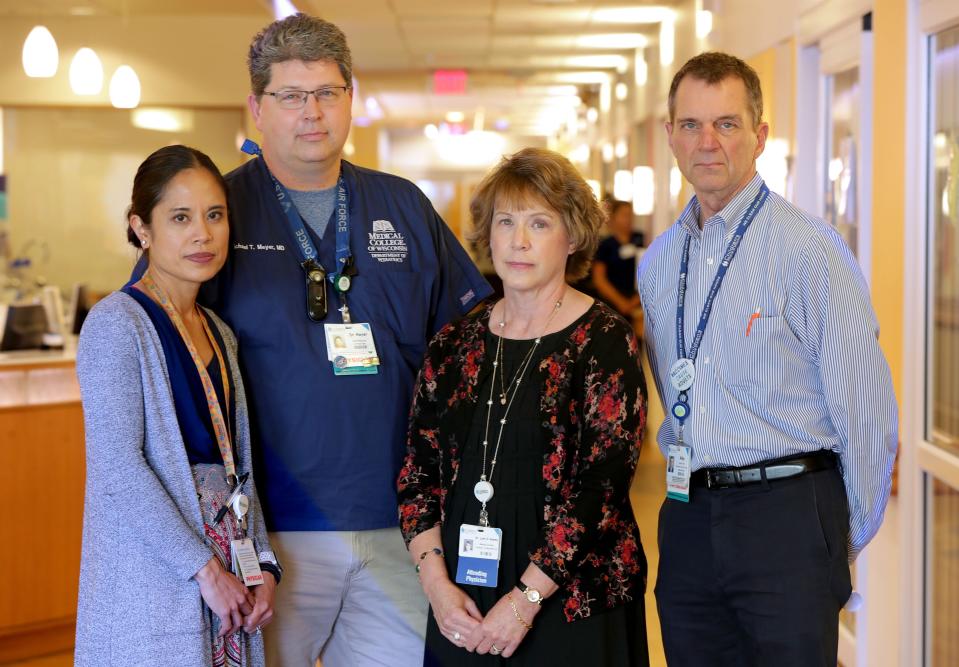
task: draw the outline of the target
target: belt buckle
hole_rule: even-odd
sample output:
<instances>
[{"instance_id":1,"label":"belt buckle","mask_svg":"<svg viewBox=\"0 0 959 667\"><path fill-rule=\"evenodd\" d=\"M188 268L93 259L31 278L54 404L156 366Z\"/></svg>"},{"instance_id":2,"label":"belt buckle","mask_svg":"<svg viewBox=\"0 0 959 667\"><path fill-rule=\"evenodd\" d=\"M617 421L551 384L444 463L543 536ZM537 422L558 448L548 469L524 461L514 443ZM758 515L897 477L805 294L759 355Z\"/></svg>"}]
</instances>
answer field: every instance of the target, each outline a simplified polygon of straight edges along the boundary
<instances>
[{"instance_id":1,"label":"belt buckle","mask_svg":"<svg viewBox=\"0 0 959 667\"><path fill-rule=\"evenodd\" d=\"M718 481L714 479L713 472L712 470L705 470L705 480L707 489L711 490L719 487Z\"/></svg>"}]
</instances>

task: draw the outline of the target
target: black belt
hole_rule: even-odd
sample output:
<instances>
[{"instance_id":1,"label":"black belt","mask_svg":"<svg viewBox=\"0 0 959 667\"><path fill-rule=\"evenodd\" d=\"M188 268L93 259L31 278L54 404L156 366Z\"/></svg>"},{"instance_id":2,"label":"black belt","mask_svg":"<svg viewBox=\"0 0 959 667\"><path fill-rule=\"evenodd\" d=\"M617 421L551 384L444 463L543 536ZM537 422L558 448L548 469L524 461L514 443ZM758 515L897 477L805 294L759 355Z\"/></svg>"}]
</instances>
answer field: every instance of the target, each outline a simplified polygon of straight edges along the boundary
<instances>
[{"instance_id":1,"label":"black belt","mask_svg":"<svg viewBox=\"0 0 959 667\"><path fill-rule=\"evenodd\" d=\"M765 480L772 481L796 477L806 473L836 468L837 464L837 457L832 451L823 450L813 454L797 457L768 461L741 468L701 469L691 474L691 486L712 489L746 486L763 482L763 470L765 470Z\"/></svg>"}]
</instances>

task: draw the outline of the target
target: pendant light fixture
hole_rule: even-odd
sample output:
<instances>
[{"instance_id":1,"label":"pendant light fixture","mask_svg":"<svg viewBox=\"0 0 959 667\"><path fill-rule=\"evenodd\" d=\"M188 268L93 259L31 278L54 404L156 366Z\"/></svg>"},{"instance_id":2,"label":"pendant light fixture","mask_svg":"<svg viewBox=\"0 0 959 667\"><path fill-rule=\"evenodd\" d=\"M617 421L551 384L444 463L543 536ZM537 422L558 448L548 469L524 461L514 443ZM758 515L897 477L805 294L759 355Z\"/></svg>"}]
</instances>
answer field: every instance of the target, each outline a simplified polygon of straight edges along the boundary
<instances>
[{"instance_id":1,"label":"pendant light fixture","mask_svg":"<svg viewBox=\"0 0 959 667\"><path fill-rule=\"evenodd\" d=\"M111 104L116 108L124 108L129 109L136 108L140 102L141 90L140 82L136 73L129 65L122 65L112 74L109 90Z\"/></svg>"},{"instance_id":2,"label":"pendant light fixture","mask_svg":"<svg viewBox=\"0 0 959 667\"><path fill-rule=\"evenodd\" d=\"M71 63L69 77L71 88L76 95L97 95L102 91L104 74L100 59L92 49L85 47L78 50Z\"/></svg>"},{"instance_id":3,"label":"pendant light fixture","mask_svg":"<svg viewBox=\"0 0 959 667\"><path fill-rule=\"evenodd\" d=\"M47 78L52 77L57 73L59 56L56 42L51 33L45 26L37 25L29 33L24 43L22 54L22 65L27 76L35 78Z\"/></svg>"}]
</instances>

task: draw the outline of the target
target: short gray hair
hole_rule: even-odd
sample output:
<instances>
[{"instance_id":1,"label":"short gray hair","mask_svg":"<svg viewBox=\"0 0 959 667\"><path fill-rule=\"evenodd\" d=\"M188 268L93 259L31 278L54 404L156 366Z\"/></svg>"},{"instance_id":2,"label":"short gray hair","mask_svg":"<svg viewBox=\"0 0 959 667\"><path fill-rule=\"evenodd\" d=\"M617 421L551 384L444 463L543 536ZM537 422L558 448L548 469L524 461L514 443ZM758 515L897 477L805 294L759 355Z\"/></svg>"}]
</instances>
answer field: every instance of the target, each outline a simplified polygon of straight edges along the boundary
<instances>
[{"instance_id":1,"label":"short gray hair","mask_svg":"<svg viewBox=\"0 0 959 667\"><path fill-rule=\"evenodd\" d=\"M273 64L294 60L300 60L306 62L329 61L337 65L347 86L352 87L352 59L345 35L335 24L302 12L271 23L253 38L248 55L248 67L250 75L252 93L258 98L263 94L271 79L271 68Z\"/></svg>"}]
</instances>

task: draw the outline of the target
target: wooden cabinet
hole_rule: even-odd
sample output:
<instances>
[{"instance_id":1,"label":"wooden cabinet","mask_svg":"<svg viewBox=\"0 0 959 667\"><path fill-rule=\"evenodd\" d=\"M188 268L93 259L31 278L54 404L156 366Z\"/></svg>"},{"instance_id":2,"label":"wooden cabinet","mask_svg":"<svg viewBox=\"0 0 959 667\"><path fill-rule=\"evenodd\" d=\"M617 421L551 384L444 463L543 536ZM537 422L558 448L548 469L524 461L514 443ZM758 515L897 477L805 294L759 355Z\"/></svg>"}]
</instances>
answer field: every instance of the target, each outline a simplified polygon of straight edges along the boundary
<instances>
[{"instance_id":1,"label":"wooden cabinet","mask_svg":"<svg viewBox=\"0 0 959 667\"><path fill-rule=\"evenodd\" d=\"M0 540L0 571L6 579L0 594L0 663L65 650L73 646L80 556L85 469L83 419L73 357L70 352L0 354Z\"/></svg>"}]
</instances>

